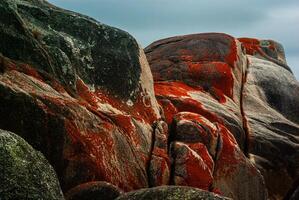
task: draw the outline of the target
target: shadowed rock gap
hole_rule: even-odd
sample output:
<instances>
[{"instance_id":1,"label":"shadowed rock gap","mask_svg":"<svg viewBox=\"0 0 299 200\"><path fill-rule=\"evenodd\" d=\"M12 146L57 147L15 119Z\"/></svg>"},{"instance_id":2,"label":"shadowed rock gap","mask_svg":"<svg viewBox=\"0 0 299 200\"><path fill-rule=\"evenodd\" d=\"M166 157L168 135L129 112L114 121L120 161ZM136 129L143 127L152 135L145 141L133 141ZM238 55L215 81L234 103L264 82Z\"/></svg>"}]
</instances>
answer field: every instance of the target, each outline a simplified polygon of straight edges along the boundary
<instances>
[{"instance_id":1,"label":"shadowed rock gap","mask_svg":"<svg viewBox=\"0 0 299 200\"><path fill-rule=\"evenodd\" d=\"M151 166L151 161L153 157L153 153L155 145L156 139L156 133L155 129L157 128L157 122L153 124L152 129L153 129L152 134L151 144L149 154L148 164L147 162L146 166L146 170L148 179L148 183L149 187L154 187L152 177L153 175L150 170Z\"/></svg>"},{"instance_id":2,"label":"shadowed rock gap","mask_svg":"<svg viewBox=\"0 0 299 200\"><path fill-rule=\"evenodd\" d=\"M173 150L173 142L175 141L176 133L174 120L172 120L171 124L169 126L169 131L167 147L167 151L170 158L170 171L169 180L168 184L170 185L174 185L175 169L175 165L174 165L176 157Z\"/></svg>"},{"instance_id":3,"label":"shadowed rock gap","mask_svg":"<svg viewBox=\"0 0 299 200\"><path fill-rule=\"evenodd\" d=\"M244 75L242 75L242 82L240 96L240 109L242 117L243 125L243 129L245 134L244 147L244 153L248 158L249 156L249 151L250 133L249 131L247 119L245 114L243 106L244 102L243 99L245 94L244 90L244 86L246 82L247 78L248 69L249 67L248 63L249 61L247 57L246 59L246 64L245 68Z\"/></svg>"},{"instance_id":4,"label":"shadowed rock gap","mask_svg":"<svg viewBox=\"0 0 299 200\"><path fill-rule=\"evenodd\" d=\"M174 150L173 143L171 143L170 146L170 150L169 154L171 161L170 172L169 185L175 185L175 180L174 182L175 174L175 164L174 164L176 160L176 155Z\"/></svg>"}]
</instances>

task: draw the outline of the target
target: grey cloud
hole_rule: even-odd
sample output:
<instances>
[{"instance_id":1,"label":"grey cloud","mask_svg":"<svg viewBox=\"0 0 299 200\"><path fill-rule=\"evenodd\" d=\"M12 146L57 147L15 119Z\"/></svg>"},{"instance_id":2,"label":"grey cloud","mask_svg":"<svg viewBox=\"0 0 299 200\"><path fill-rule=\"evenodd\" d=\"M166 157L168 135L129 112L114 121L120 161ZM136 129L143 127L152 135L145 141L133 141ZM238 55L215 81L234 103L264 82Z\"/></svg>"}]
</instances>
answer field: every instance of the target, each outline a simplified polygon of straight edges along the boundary
<instances>
[{"instance_id":1,"label":"grey cloud","mask_svg":"<svg viewBox=\"0 0 299 200\"><path fill-rule=\"evenodd\" d=\"M126 27L132 30L143 29L157 29L161 28L176 29L179 27L186 28L194 26L201 27L212 27L216 24L221 27L235 27L236 21L245 23L238 23L239 26L244 26L248 23L252 23L263 15L262 7L258 7L250 6L250 3L243 3L239 1L228 0L226 3L221 3L216 0L210 0L209 3L203 3L203 1L185 0L174 1L170 0L132 0L120 1L114 0L104 1L106 0L98 1L94 0L88 1L73 1L53 0L51 1L61 5L76 10L80 10L87 14L91 15L99 20L113 25ZM252 12L256 13L253 15L249 14ZM236 6L239 9L235 9Z\"/></svg>"}]
</instances>

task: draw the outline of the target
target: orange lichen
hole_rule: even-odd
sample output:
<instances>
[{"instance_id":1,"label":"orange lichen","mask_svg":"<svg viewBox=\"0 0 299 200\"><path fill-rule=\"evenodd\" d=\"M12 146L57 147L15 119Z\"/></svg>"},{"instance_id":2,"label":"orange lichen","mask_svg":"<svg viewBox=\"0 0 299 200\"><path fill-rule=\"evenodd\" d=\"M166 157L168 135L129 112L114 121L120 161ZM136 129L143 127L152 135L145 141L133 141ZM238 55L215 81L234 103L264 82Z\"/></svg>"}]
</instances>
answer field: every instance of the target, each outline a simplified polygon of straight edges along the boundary
<instances>
[{"instance_id":1,"label":"orange lichen","mask_svg":"<svg viewBox=\"0 0 299 200\"><path fill-rule=\"evenodd\" d=\"M223 191L222 193L221 190L218 188L213 188L211 192L212 192L219 195L223 195Z\"/></svg>"},{"instance_id":2,"label":"orange lichen","mask_svg":"<svg viewBox=\"0 0 299 200\"><path fill-rule=\"evenodd\" d=\"M132 145L136 146L141 144L139 135L138 134L136 131L136 127L134 125L132 121L131 116L126 115L122 114L112 114L114 115L110 115L110 117L117 127L119 127L123 132L124 136L126 136L128 141L129 141L133 144Z\"/></svg>"},{"instance_id":3,"label":"orange lichen","mask_svg":"<svg viewBox=\"0 0 299 200\"><path fill-rule=\"evenodd\" d=\"M191 55L181 55L180 57L181 61L190 62L194 61L193 60L193 56Z\"/></svg>"},{"instance_id":4,"label":"orange lichen","mask_svg":"<svg viewBox=\"0 0 299 200\"><path fill-rule=\"evenodd\" d=\"M167 99L158 99L159 106L160 104L163 109L165 118L165 119L168 125L172 124L173 116L178 113L178 111L176 107Z\"/></svg>"},{"instance_id":5,"label":"orange lichen","mask_svg":"<svg viewBox=\"0 0 299 200\"><path fill-rule=\"evenodd\" d=\"M214 169L214 162L207 149L206 145L205 145L201 143L194 143L190 144L187 144L188 146L200 156L209 169L210 173L212 174L212 173Z\"/></svg>"},{"instance_id":6,"label":"orange lichen","mask_svg":"<svg viewBox=\"0 0 299 200\"><path fill-rule=\"evenodd\" d=\"M151 124L155 121L156 121L158 116L156 114L151 105L150 98L149 100L148 94L141 92L139 94L135 100L130 100L132 105L128 104L128 102L125 102L121 99L115 96L110 94L103 90L97 89L94 93L100 103L106 103L117 109L122 111L125 114L130 115L135 118L141 121L144 121Z\"/></svg>"},{"instance_id":7,"label":"orange lichen","mask_svg":"<svg viewBox=\"0 0 299 200\"><path fill-rule=\"evenodd\" d=\"M209 147L210 146L211 138L217 138L218 136L218 132L216 127L209 121L202 116L195 113L189 112L181 112L176 115L175 118L176 121L182 121L186 120L191 121L195 124L192 125L195 126L198 131L199 129L198 133L202 141L201 142L205 145Z\"/></svg>"},{"instance_id":8,"label":"orange lichen","mask_svg":"<svg viewBox=\"0 0 299 200\"><path fill-rule=\"evenodd\" d=\"M53 89L60 93L67 93L65 89L62 85L62 84L57 81L58 80L52 79L51 79L49 84L50 84Z\"/></svg>"},{"instance_id":9,"label":"orange lichen","mask_svg":"<svg viewBox=\"0 0 299 200\"><path fill-rule=\"evenodd\" d=\"M229 46L230 51L226 57L225 60L225 62L233 68L235 67L235 64L238 59L238 50L237 41L236 39L232 39L231 43L230 44L230 48Z\"/></svg>"},{"instance_id":10,"label":"orange lichen","mask_svg":"<svg viewBox=\"0 0 299 200\"><path fill-rule=\"evenodd\" d=\"M43 81L42 75L41 77L39 73L35 68L27 64L22 63L18 63L7 58L2 56L0 56L1 61L0 64L3 69L7 70L13 70L21 72L25 74L41 81Z\"/></svg>"},{"instance_id":11,"label":"orange lichen","mask_svg":"<svg viewBox=\"0 0 299 200\"><path fill-rule=\"evenodd\" d=\"M158 96L177 96L175 97L189 96L188 92L193 91L198 91L202 90L200 87L190 86L185 83L178 81L167 81L163 82L155 82L154 86L155 94Z\"/></svg>"},{"instance_id":12,"label":"orange lichen","mask_svg":"<svg viewBox=\"0 0 299 200\"><path fill-rule=\"evenodd\" d=\"M97 100L95 96L89 89L87 85L85 85L85 83L80 79L78 79L76 83L76 88L79 96L83 99L89 103L93 106L97 106Z\"/></svg>"},{"instance_id":13,"label":"orange lichen","mask_svg":"<svg viewBox=\"0 0 299 200\"><path fill-rule=\"evenodd\" d=\"M164 98L170 100L175 107L176 107L179 112L183 112L185 111L197 113L203 116L212 122L217 122L222 123L222 119L221 121L215 114L210 111L206 110L200 102L191 98L188 93L189 92L197 92L201 90L201 88L199 87L192 87L187 85L187 84L180 82L155 82L154 86L155 90L155 93L158 99L162 99ZM171 118L167 120L171 121Z\"/></svg>"},{"instance_id":14,"label":"orange lichen","mask_svg":"<svg viewBox=\"0 0 299 200\"><path fill-rule=\"evenodd\" d=\"M171 100L178 110L180 112L186 112L184 111L196 113L201 115L208 119L208 120L212 122L216 122L223 123L223 120L222 120L214 113L204 108L204 107L200 102L195 100L191 98L186 98L181 100L173 98L169 100Z\"/></svg>"},{"instance_id":15,"label":"orange lichen","mask_svg":"<svg viewBox=\"0 0 299 200\"><path fill-rule=\"evenodd\" d=\"M246 54L253 55L254 55L260 51L260 41L256 39L252 38L239 38L238 40L241 42L246 51Z\"/></svg>"},{"instance_id":16,"label":"orange lichen","mask_svg":"<svg viewBox=\"0 0 299 200\"><path fill-rule=\"evenodd\" d=\"M209 189L213 181L213 177L209 167L208 167L203 159L197 154L196 153L189 150L185 156L184 154L185 160L184 158L185 162L183 164L185 167L186 172L186 176L182 178L184 178L184 182L177 182L177 184L182 185L187 185L193 187L195 187L206 190L210 190Z\"/></svg>"},{"instance_id":17,"label":"orange lichen","mask_svg":"<svg viewBox=\"0 0 299 200\"><path fill-rule=\"evenodd\" d=\"M218 129L219 127L219 132L221 136L222 142L222 147L223 148L219 149L219 153L217 161L217 173L221 176L225 177L226 176L230 176L234 171L239 163L244 161L240 159L242 154L242 152L240 151L236 141L234 137L226 127L220 124L217 124Z\"/></svg>"},{"instance_id":18,"label":"orange lichen","mask_svg":"<svg viewBox=\"0 0 299 200\"><path fill-rule=\"evenodd\" d=\"M169 184L169 170L170 162L168 158L156 156L157 155L153 155L150 163L151 171L153 173L148 173L150 174L148 175L153 177L148 177L151 179L149 187L150 186L158 186L165 185Z\"/></svg>"},{"instance_id":19,"label":"orange lichen","mask_svg":"<svg viewBox=\"0 0 299 200\"><path fill-rule=\"evenodd\" d=\"M221 62L210 62L208 63L188 63L189 69L189 73L194 82L199 82L206 91L211 93L213 97L214 96L216 95L216 99L218 99L220 103L225 103L226 99L224 95L228 97L233 98L233 87L234 81L231 68L228 64Z\"/></svg>"},{"instance_id":20,"label":"orange lichen","mask_svg":"<svg viewBox=\"0 0 299 200\"><path fill-rule=\"evenodd\" d=\"M115 185L121 188L125 191L129 191L135 189L140 188L140 183L138 179L137 180L134 172L131 168L130 164L132 161L126 163L121 161L119 153L117 151L117 145L111 133L107 132L100 131L96 131L89 129L81 129L73 122L66 120L65 125L66 132L70 139L71 144L65 147L64 154L64 158L70 162L75 163L85 170L83 174L85 175L88 181L92 181L97 180L97 181L104 180L110 182ZM131 140L127 139L128 143Z\"/></svg>"},{"instance_id":21,"label":"orange lichen","mask_svg":"<svg viewBox=\"0 0 299 200\"><path fill-rule=\"evenodd\" d=\"M19 65L19 70L25 74L35 78L41 81L43 81L43 79L37 71L37 70L30 66L26 64L23 64Z\"/></svg>"},{"instance_id":22,"label":"orange lichen","mask_svg":"<svg viewBox=\"0 0 299 200\"><path fill-rule=\"evenodd\" d=\"M1 55L0 56L0 61L1 71L4 72L7 70L17 70L17 64L9 59Z\"/></svg>"}]
</instances>

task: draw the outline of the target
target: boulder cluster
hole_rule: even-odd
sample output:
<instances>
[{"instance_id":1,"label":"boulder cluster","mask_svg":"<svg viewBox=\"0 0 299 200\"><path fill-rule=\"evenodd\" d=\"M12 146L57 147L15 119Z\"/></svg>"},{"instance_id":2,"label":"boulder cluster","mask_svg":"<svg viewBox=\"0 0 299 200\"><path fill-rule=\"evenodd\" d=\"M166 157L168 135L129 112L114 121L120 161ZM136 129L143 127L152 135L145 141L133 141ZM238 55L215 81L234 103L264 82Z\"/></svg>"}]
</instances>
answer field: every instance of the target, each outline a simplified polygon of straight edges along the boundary
<instances>
[{"instance_id":1,"label":"boulder cluster","mask_svg":"<svg viewBox=\"0 0 299 200\"><path fill-rule=\"evenodd\" d=\"M59 8L43 0L0 0L0 195L0 199L60 199L73 200L96 199L118 200L141 199L217 199L258 200L299 199L299 84L287 64L282 45L274 41L249 38L237 38L221 33L207 33L179 36L156 41L143 50L129 33L101 23L89 17Z\"/></svg>"}]
</instances>

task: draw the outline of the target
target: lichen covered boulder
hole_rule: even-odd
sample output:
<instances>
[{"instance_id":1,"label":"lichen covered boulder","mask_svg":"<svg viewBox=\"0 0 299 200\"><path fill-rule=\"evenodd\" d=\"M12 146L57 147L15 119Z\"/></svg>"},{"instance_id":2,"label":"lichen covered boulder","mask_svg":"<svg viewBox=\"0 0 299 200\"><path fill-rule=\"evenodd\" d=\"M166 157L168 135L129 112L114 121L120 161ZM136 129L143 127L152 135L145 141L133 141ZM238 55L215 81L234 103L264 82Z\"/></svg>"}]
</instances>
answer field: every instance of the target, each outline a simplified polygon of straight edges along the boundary
<instances>
[{"instance_id":1,"label":"lichen covered boulder","mask_svg":"<svg viewBox=\"0 0 299 200\"><path fill-rule=\"evenodd\" d=\"M98 22L87 16L58 8L42 0L1 0L0 7L0 129L11 131L20 136L34 148L42 153L56 172L62 189L68 199L99 198L116 198L121 192L138 191L121 195L119 199L152 199L156 198L175 199L223 199L214 193L234 199L247 200L252 199L263 200L269 198L282 199L299 176L298 101L299 86L286 62L282 46L275 41L246 38L238 39L223 33L209 33L178 36L154 42L143 51L133 37L126 32ZM22 171L28 168L26 162L19 166L17 159L14 164ZM162 185L190 186L194 187L163 187L139 190ZM19 154L20 159L27 159L29 155ZM25 181L34 174L29 171ZM42 184L34 179L31 184ZM10 143L4 142L5 151Z\"/></svg>"},{"instance_id":2,"label":"lichen covered boulder","mask_svg":"<svg viewBox=\"0 0 299 200\"><path fill-rule=\"evenodd\" d=\"M145 49L146 54L153 72L155 93L159 103L164 111L163 116L170 128L169 143L174 144L170 155L173 184L190 185L204 189L208 187L210 191L221 191L223 195L238 199L265 199L268 192L271 199L282 199L298 177L299 142L298 137L298 101L299 85L286 62L283 47L277 42L270 40L261 40L250 38L241 38L237 39L225 34L213 33L206 33L172 37L154 42ZM204 145L211 159L207 159L201 150L198 154L193 147L200 145ZM200 168L207 170L201 179L197 178L197 173L191 171L190 165L195 169L197 164L197 172L201 172ZM268 191L264 187L264 179ZM198 161L194 162L196 156Z\"/></svg>"},{"instance_id":3,"label":"lichen covered boulder","mask_svg":"<svg viewBox=\"0 0 299 200\"><path fill-rule=\"evenodd\" d=\"M63 191L66 191L80 184L92 181L107 181L127 191L148 186L148 174L147 170L151 159L151 149L156 121L160 119L159 107L154 96L152 75L144 54L134 38L124 31L102 24L89 17L58 8L44 1L34 0L5 0L0 2L0 110L0 128L12 131L21 136L36 149L42 152L57 172Z\"/></svg>"},{"instance_id":4,"label":"lichen covered boulder","mask_svg":"<svg viewBox=\"0 0 299 200\"><path fill-rule=\"evenodd\" d=\"M246 75L247 65L245 50L237 39L229 35L217 33L206 33L172 37L155 42L148 46L145 50L154 78L154 85L156 97L164 112L164 118L169 126L169 136L171 168L170 183L177 185L185 185L215 192L234 199L267 199L267 194L263 178L258 170L248 158L248 131L243 109L243 88Z\"/></svg>"},{"instance_id":5,"label":"lichen covered boulder","mask_svg":"<svg viewBox=\"0 0 299 200\"><path fill-rule=\"evenodd\" d=\"M246 58L242 51L241 44L234 38L226 34L216 33L206 33L202 34L197 34L182 36L178 36L157 41L148 46L145 50L153 75L155 83L155 93L158 100L163 107L166 116L170 115L171 109L171 105L162 102L168 100L176 107L178 111L188 111L195 112L202 115L210 120L224 123L227 127L234 135L240 147L244 150L245 146L246 134L243 127L242 113L240 109L241 99L241 91L242 83L246 68Z\"/></svg>"},{"instance_id":6,"label":"lichen covered boulder","mask_svg":"<svg viewBox=\"0 0 299 200\"><path fill-rule=\"evenodd\" d=\"M57 176L53 168L42 154L34 149L24 140L22 138L11 132L5 131L0 129L0 195L1 199L9 200L16 199L33 199L31 200L45 199L62 200L64 199Z\"/></svg>"},{"instance_id":7,"label":"lichen covered boulder","mask_svg":"<svg viewBox=\"0 0 299 200\"><path fill-rule=\"evenodd\" d=\"M285 196L289 189L299 177L299 139L298 135L299 131L299 84L286 63L283 47L279 43L269 40L260 40L249 38L240 38L246 51L248 63L246 80L244 84L244 97L243 106L249 131L248 148L252 158L264 176L271 198L276 199L281 199Z\"/></svg>"}]
</instances>

